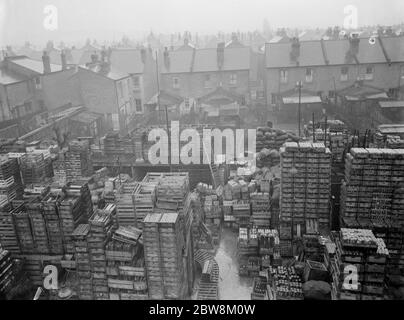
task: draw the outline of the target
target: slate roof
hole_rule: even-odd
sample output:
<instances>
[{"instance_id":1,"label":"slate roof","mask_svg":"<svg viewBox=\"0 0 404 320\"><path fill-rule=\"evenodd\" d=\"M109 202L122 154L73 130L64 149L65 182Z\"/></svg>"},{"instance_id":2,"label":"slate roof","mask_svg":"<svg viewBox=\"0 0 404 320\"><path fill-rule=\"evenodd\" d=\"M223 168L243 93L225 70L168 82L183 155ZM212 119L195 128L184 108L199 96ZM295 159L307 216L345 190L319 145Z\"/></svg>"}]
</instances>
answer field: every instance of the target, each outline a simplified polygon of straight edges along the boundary
<instances>
[{"instance_id":1,"label":"slate roof","mask_svg":"<svg viewBox=\"0 0 404 320\"><path fill-rule=\"evenodd\" d=\"M142 74L144 71L144 65L141 58L141 50L137 49L113 49L111 56L111 62L113 67L117 69L125 72L129 74Z\"/></svg>"},{"instance_id":2,"label":"slate roof","mask_svg":"<svg viewBox=\"0 0 404 320\"><path fill-rule=\"evenodd\" d=\"M44 74L44 71L43 62L29 58L25 56L15 56L17 57L13 57L9 58L9 62L20 66L39 74ZM61 65L53 64L51 62L51 72L57 72L62 70L62 66Z\"/></svg>"}]
</instances>

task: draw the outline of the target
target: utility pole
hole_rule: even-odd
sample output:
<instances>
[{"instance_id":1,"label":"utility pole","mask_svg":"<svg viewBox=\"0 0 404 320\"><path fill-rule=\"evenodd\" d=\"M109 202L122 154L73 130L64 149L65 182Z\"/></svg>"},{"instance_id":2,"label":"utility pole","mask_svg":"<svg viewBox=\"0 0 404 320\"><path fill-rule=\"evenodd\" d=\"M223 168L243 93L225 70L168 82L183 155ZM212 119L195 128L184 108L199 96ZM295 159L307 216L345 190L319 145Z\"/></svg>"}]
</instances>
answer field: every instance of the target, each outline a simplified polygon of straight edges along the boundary
<instances>
[{"instance_id":1,"label":"utility pole","mask_svg":"<svg viewBox=\"0 0 404 320\"><path fill-rule=\"evenodd\" d=\"M166 104L165 106L166 128L167 129L168 139L168 156L169 166L170 172L172 172L171 155L171 134L169 126L168 112L168 108ZM157 50L156 53L156 66L157 86L158 91L157 98L157 104L159 112L159 116L160 114L160 92L159 73L158 54Z\"/></svg>"},{"instance_id":2,"label":"utility pole","mask_svg":"<svg viewBox=\"0 0 404 320\"><path fill-rule=\"evenodd\" d=\"M298 136L301 137L301 96L302 82L300 81L299 80L297 84L299 95L298 112Z\"/></svg>"}]
</instances>

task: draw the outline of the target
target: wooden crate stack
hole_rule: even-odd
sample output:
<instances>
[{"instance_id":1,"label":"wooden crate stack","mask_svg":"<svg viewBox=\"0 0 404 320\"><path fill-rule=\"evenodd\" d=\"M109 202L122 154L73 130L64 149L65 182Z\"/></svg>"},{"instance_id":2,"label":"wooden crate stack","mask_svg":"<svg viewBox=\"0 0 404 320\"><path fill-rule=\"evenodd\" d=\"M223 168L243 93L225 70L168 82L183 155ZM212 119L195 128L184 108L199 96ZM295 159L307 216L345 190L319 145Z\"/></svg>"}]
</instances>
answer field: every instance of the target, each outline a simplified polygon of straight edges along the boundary
<instances>
[{"instance_id":1,"label":"wooden crate stack","mask_svg":"<svg viewBox=\"0 0 404 320\"><path fill-rule=\"evenodd\" d=\"M73 244L74 242L75 250L76 270L78 278L78 296L80 300L93 300L93 287L91 267L91 260L89 248L88 243L88 237L90 229L89 224L81 224L76 228L72 234Z\"/></svg>"},{"instance_id":2,"label":"wooden crate stack","mask_svg":"<svg viewBox=\"0 0 404 320\"><path fill-rule=\"evenodd\" d=\"M90 229L88 237L88 244L91 263L92 283L93 289L92 287L93 295L95 300L109 300L109 293L107 277L107 268L106 252L105 248L112 234L113 228L113 219L111 211L97 209L89 221Z\"/></svg>"},{"instance_id":3,"label":"wooden crate stack","mask_svg":"<svg viewBox=\"0 0 404 320\"><path fill-rule=\"evenodd\" d=\"M43 204L39 201L33 201L25 204L26 210L30 218L32 230L32 234L35 242L35 253L42 254L49 254L50 252L48 241L48 237L47 233L46 224L43 213Z\"/></svg>"},{"instance_id":4,"label":"wooden crate stack","mask_svg":"<svg viewBox=\"0 0 404 320\"><path fill-rule=\"evenodd\" d=\"M127 137L120 137L118 133L113 133L107 135L103 137L101 142L103 146L104 153L107 154L117 155L124 154L135 154L135 141L133 138Z\"/></svg>"},{"instance_id":5,"label":"wooden crate stack","mask_svg":"<svg viewBox=\"0 0 404 320\"><path fill-rule=\"evenodd\" d=\"M28 153L20 158L20 166L24 184L26 185L37 184L42 184L46 178L45 169L45 162L43 154L33 153Z\"/></svg>"},{"instance_id":6,"label":"wooden crate stack","mask_svg":"<svg viewBox=\"0 0 404 320\"><path fill-rule=\"evenodd\" d=\"M253 224L256 226L265 227L271 227L270 201L270 197L269 193L259 192L255 192L250 194L251 207L252 213L251 219Z\"/></svg>"},{"instance_id":7,"label":"wooden crate stack","mask_svg":"<svg viewBox=\"0 0 404 320\"><path fill-rule=\"evenodd\" d=\"M6 199L0 203L0 246L4 249L12 253L19 253L20 251L17 235L14 225L12 214L11 215L12 209L12 205Z\"/></svg>"},{"instance_id":8,"label":"wooden crate stack","mask_svg":"<svg viewBox=\"0 0 404 320\"><path fill-rule=\"evenodd\" d=\"M13 262L11 257L11 253L9 251L5 250L0 247L0 295L4 295L5 296L10 289L11 289L13 273Z\"/></svg>"},{"instance_id":9,"label":"wooden crate stack","mask_svg":"<svg viewBox=\"0 0 404 320\"><path fill-rule=\"evenodd\" d=\"M160 182L157 187L157 208L165 210L179 210L183 209L184 204L186 197L189 192L189 174L185 172L177 172L175 173L163 173Z\"/></svg>"},{"instance_id":10,"label":"wooden crate stack","mask_svg":"<svg viewBox=\"0 0 404 320\"><path fill-rule=\"evenodd\" d=\"M404 191L402 187L404 174L404 149L374 149L352 148L350 152L346 157L345 176L346 181L342 184L341 191L341 218L370 218L375 221L386 222L392 225L397 225L404 226Z\"/></svg>"},{"instance_id":11,"label":"wooden crate stack","mask_svg":"<svg viewBox=\"0 0 404 320\"><path fill-rule=\"evenodd\" d=\"M184 245L184 240L178 213L169 213L161 214L157 213L147 215L144 221L144 242L145 256L149 293L149 298L154 299L182 299L187 282L184 270L182 252Z\"/></svg>"},{"instance_id":12,"label":"wooden crate stack","mask_svg":"<svg viewBox=\"0 0 404 320\"><path fill-rule=\"evenodd\" d=\"M12 158L7 155L0 155L0 197L4 194L9 201L17 198L20 199L22 195L23 191L23 184L22 184L20 168L17 158Z\"/></svg>"},{"instance_id":13,"label":"wooden crate stack","mask_svg":"<svg viewBox=\"0 0 404 320\"><path fill-rule=\"evenodd\" d=\"M64 253L74 254L74 244L72 240L72 234L78 225L82 224L87 222L87 218L85 215L85 211L82 205L81 198L76 196L65 196L60 202L58 210L60 222L60 226L62 233L63 237Z\"/></svg>"},{"instance_id":14,"label":"wooden crate stack","mask_svg":"<svg viewBox=\"0 0 404 320\"><path fill-rule=\"evenodd\" d=\"M42 200L43 208L43 213L46 225L49 247L51 254L63 254L64 250L63 243L63 236L58 210L59 203L59 199L60 195L56 194L49 194Z\"/></svg>"},{"instance_id":15,"label":"wooden crate stack","mask_svg":"<svg viewBox=\"0 0 404 320\"><path fill-rule=\"evenodd\" d=\"M301 236L306 233L306 222L311 220L317 221L321 232L328 232L330 228L329 202L331 181L331 154L329 149L325 148L323 144L319 143L301 142L300 143L288 142L281 149L281 181L280 204L280 223L288 225L291 229L291 233L288 238L284 237L281 232L281 240L288 240Z\"/></svg>"},{"instance_id":16,"label":"wooden crate stack","mask_svg":"<svg viewBox=\"0 0 404 320\"><path fill-rule=\"evenodd\" d=\"M137 186L137 182L125 182L120 186L116 195L117 217L119 226L136 226L137 224L135 210L133 199L133 195Z\"/></svg>"},{"instance_id":17,"label":"wooden crate stack","mask_svg":"<svg viewBox=\"0 0 404 320\"><path fill-rule=\"evenodd\" d=\"M108 283L110 300L144 300L148 299L148 295L143 246L142 242L140 238L142 234L140 230L133 227L119 227L114 233L111 240L107 245L106 250Z\"/></svg>"},{"instance_id":18,"label":"wooden crate stack","mask_svg":"<svg viewBox=\"0 0 404 320\"><path fill-rule=\"evenodd\" d=\"M342 228L339 235L335 240L336 246L336 253L334 261L331 266L333 280L332 285L332 295L334 299L347 300L383 300L385 292L385 271L388 251L383 240L375 237L371 230L361 229L352 229ZM355 268L358 276L358 283L351 285L344 280L350 273L348 268Z\"/></svg>"},{"instance_id":19,"label":"wooden crate stack","mask_svg":"<svg viewBox=\"0 0 404 320\"><path fill-rule=\"evenodd\" d=\"M233 203L232 209L233 215L235 219L235 223L239 226L243 226L248 225L251 223L251 204L249 200L238 200Z\"/></svg>"},{"instance_id":20,"label":"wooden crate stack","mask_svg":"<svg viewBox=\"0 0 404 320\"><path fill-rule=\"evenodd\" d=\"M79 179L67 184L65 190L65 192L67 196L71 196L80 197L84 212L84 217L89 218L93 213L93 205L91 197L91 193L89 187L88 181L90 181L86 178L82 178L84 179Z\"/></svg>"},{"instance_id":21,"label":"wooden crate stack","mask_svg":"<svg viewBox=\"0 0 404 320\"><path fill-rule=\"evenodd\" d=\"M31 223L29 215L26 210L25 206L22 205L12 210L11 215L12 215L16 232L21 253L25 253L30 254L35 251L35 241L33 235L31 231Z\"/></svg>"},{"instance_id":22,"label":"wooden crate stack","mask_svg":"<svg viewBox=\"0 0 404 320\"><path fill-rule=\"evenodd\" d=\"M145 182L146 178L142 182L137 184L134 191L133 196L133 203L135 211L136 226L140 229L144 228L143 227L143 221L146 215L153 212L155 207L156 199L156 189L158 182L154 181L150 182Z\"/></svg>"}]
</instances>

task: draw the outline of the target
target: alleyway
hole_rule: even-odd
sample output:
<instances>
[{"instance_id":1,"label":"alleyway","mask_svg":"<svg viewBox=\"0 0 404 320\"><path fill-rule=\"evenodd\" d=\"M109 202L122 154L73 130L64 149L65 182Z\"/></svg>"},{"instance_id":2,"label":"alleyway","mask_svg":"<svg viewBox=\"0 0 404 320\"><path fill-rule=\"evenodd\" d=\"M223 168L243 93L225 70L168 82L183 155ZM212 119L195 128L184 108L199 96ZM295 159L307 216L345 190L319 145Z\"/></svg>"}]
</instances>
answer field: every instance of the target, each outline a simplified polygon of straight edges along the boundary
<instances>
[{"instance_id":1,"label":"alleyway","mask_svg":"<svg viewBox=\"0 0 404 320\"><path fill-rule=\"evenodd\" d=\"M252 278L247 278L239 277L238 272L237 249L237 233L228 229L223 229L220 246L218 250L215 258L219 266L219 298L222 300L250 300L250 297L252 289Z\"/></svg>"}]
</instances>

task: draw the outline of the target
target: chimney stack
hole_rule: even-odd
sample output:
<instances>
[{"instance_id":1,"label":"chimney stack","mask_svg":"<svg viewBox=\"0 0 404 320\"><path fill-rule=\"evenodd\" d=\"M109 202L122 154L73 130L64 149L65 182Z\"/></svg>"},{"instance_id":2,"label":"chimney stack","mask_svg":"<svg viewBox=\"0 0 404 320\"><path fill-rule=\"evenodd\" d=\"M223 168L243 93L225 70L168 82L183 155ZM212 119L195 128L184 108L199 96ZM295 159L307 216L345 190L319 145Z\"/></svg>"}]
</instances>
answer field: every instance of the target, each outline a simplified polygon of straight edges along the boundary
<instances>
[{"instance_id":1,"label":"chimney stack","mask_svg":"<svg viewBox=\"0 0 404 320\"><path fill-rule=\"evenodd\" d=\"M61 53L61 58L62 70L67 70L67 63L66 54L64 50L62 50Z\"/></svg>"},{"instance_id":2,"label":"chimney stack","mask_svg":"<svg viewBox=\"0 0 404 320\"><path fill-rule=\"evenodd\" d=\"M170 59L169 52L167 47L165 47L164 56L164 64L167 70L170 68Z\"/></svg>"},{"instance_id":3,"label":"chimney stack","mask_svg":"<svg viewBox=\"0 0 404 320\"><path fill-rule=\"evenodd\" d=\"M43 54L42 58L44 71L44 74L48 74L51 73L50 57L46 51L44 51Z\"/></svg>"},{"instance_id":4,"label":"chimney stack","mask_svg":"<svg viewBox=\"0 0 404 320\"><path fill-rule=\"evenodd\" d=\"M145 48L141 48L140 50L141 58L142 63L145 64L146 62L146 50Z\"/></svg>"},{"instance_id":5,"label":"chimney stack","mask_svg":"<svg viewBox=\"0 0 404 320\"><path fill-rule=\"evenodd\" d=\"M291 39L292 45L291 44L290 60L294 62L298 63L298 59L300 55L300 43L298 38L296 37L295 37Z\"/></svg>"},{"instance_id":6,"label":"chimney stack","mask_svg":"<svg viewBox=\"0 0 404 320\"><path fill-rule=\"evenodd\" d=\"M184 38L184 45L188 46L187 45L189 44L189 39L188 38Z\"/></svg>"},{"instance_id":7,"label":"chimney stack","mask_svg":"<svg viewBox=\"0 0 404 320\"><path fill-rule=\"evenodd\" d=\"M217 60L218 68L221 70L223 68L224 62L224 54L225 44L224 42L220 42L219 44L218 42L217 53Z\"/></svg>"},{"instance_id":8,"label":"chimney stack","mask_svg":"<svg viewBox=\"0 0 404 320\"><path fill-rule=\"evenodd\" d=\"M104 48L101 52L101 62L104 63L106 62L107 54L106 50Z\"/></svg>"},{"instance_id":9,"label":"chimney stack","mask_svg":"<svg viewBox=\"0 0 404 320\"><path fill-rule=\"evenodd\" d=\"M357 55L359 51L359 48L360 38L356 37L358 36L354 36L349 39L350 45L350 51L352 55Z\"/></svg>"}]
</instances>

